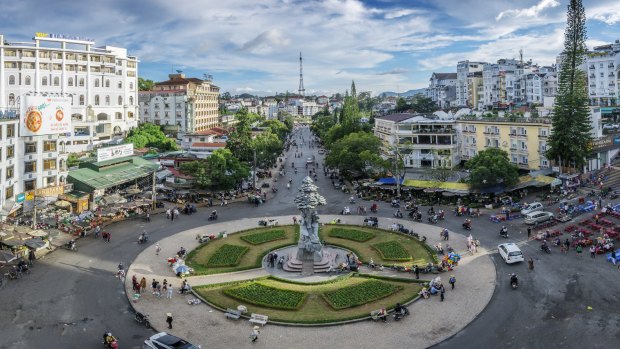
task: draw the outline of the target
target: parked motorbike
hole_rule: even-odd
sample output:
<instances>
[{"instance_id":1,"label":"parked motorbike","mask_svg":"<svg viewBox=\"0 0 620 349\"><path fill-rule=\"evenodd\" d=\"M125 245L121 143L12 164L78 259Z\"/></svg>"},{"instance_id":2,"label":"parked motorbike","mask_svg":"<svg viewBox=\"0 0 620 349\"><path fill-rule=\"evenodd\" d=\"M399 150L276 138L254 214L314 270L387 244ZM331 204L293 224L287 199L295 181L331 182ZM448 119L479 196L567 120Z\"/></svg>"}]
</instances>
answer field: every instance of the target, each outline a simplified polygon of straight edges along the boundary
<instances>
[{"instance_id":1,"label":"parked motorbike","mask_svg":"<svg viewBox=\"0 0 620 349\"><path fill-rule=\"evenodd\" d=\"M150 322L148 318L149 317L147 314L143 314L139 312L136 312L135 316L135 320L140 324L145 326L147 328L151 328L151 326Z\"/></svg>"},{"instance_id":2,"label":"parked motorbike","mask_svg":"<svg viewBox=\"0 0 620 349\"><path fill-rule=\"evenodd\" d=\"M78 250L77 246L76 245L76 241L77 240L73 239L64 244L64 247L72 251L77 252Z\"/></svg>"}]
</instances>

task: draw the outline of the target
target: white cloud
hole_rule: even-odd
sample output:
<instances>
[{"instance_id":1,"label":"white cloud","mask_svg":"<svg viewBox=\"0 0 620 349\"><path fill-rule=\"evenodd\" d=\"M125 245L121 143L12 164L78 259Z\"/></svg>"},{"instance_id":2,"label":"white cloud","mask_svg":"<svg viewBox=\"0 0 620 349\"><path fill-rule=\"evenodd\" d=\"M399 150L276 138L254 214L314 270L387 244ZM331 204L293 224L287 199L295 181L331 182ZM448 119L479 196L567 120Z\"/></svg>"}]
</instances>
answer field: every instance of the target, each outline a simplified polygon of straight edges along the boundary
<instances>
[{"instance_id":1,"label":"white cloud","mask_svg":"<svg viewBox=\"0 0 620 349\"><path fill-rule=\"evenodd\" d=\"M601 4L586 9L586 15L590 18L603 22L609 25L614 25L620 22L620 2L616 1L607 3Z\"/></svg>"},{"instance_id":2,"label":"white cloud","mask_svg":"<svg viewBox=\"0 0 620 349\"><path fill-rule=\"evenodd\" d=\"M556 7L561 4L556 0L542 0L535 5L528 8L522 9L512 9L500 12L496 17L496 20L500 20L504 17L537 17L540 13L546 9Z\"/></svg>"},{"instance_id":3,"label":"white cloud","mask_svg":"<svg viewBox=\"0 0 620 349\"><path fill-rule=\"evenodd\" d=\"M384 71L376 73L376 75L398 75L403 74L408 72L408 70L407 69L399 68L394 68L394 69L386 71Z\"/></svg>"}]
</instances>

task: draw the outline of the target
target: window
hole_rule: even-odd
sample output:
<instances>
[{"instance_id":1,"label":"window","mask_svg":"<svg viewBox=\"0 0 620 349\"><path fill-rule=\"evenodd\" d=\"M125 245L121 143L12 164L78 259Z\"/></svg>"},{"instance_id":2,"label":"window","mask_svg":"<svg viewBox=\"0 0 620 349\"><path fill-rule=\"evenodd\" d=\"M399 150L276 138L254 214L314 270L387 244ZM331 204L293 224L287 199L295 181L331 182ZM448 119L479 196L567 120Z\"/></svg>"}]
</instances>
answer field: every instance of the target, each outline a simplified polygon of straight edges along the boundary
<instances>
[{"instance_id":1,"label":"window","mask_svg":"<svg viewBox=\"0 0 620 349\"><path fill-rule=\"evenodd\" d=\"M99 105L100 103L100 99L99 95L95 95L95 101L94 99L95 105Z\"/></svg>"},{"instance_id":2,"label":"window","mask_svg":"<svg viewBox=\"0 0 620 349\"><path fill-rule=\"evenodd\" d=\"M129 87L130 90L133 90L134 89L134 85L133 82L130 82Z\"/></svg>"},{"instance_id":3,"label":"window","mask_svg":"<svg viewBox=\"0 0 620 349\"><path fill-rule=\"evenodd\" d=\"M8 166L6 169L6 178L7 180L13 178L14 174L14 166Z\"/></svg>"},{"instance_id":4,"label":"window","mask_svg":"<svg viewBox=\"0 0 620 349\"><path fill-rule=\"evenodd\" d=\"M37 144L35 143L26 143L25 146L25 154L37 153Z\"/></svg>"},{"instance_id":5,"label":"window","mask_svg":"<svg viewBox=\"0 0 620 349\"><path fill-rule=\"evenodd\" d=\"M122 89L122 82L118 82L118 88L121 89Z\"/></svg>"},{"instance_id":6,"label":"window","mask_svg":"<svg viewBox=\"0 0 620 349\"><path fill-rule=\"evenodd\" d=\"M24 82L25 85L30 85L31 83L31 78L30 76L26 76Z\"/></svg>"},{"instance_id":7,"label":"window","mask_svg":"<svg viewBox=\"0 0 620 349\"><path fill-rule=\"evenodd\" d=\"M72 86L74 85L73 82L73 78L68 78L68 86Z\"/></svg>"},{"instance_id":8,"label":"window","mask_svg":"<svg viewBox=\"0 0 620 349\"><path fill-rule=\"evenodd\" d=\"M94 87L99 87L99 79L95 79L94 83Z\"/></svg>"},{"instance_id":9,"label":"window","mask_svg":"<svg viewBox=\"0 0 620 349\"><path fill-rule=\"evenodd\" d=\"M133 118L134 116L133 112L128 112L128 118Z\"/></svg>"},{"instance_id":10,"label":"window","mask_svg":"<svg viewBox=\"0 0 620 349\"><path fill-rule=\"evenodd\" d=\"M14 75L10 75L8 80L8 84L11 85L15 85L15 77Z\"/></svg>"},{"instance_id":11,"label":"window","mask_svg":"<svg viewBox=\"0 0 620 349\"><path fill-rule=\"evenodd\" d=\"M54 86L59 86L60 84L60 78L58 77L54 77L53 82Z\"/></svg>"},{"instance_id":12,"label":"window","mask_svg":"<svg viewBox=\"0 0 620 349\"><path fill-rule=\"evenodd\" d=\"M43 145L44 149L44 151L49 152L54 152L57 150L56 141L44 141Z\"/></svg>"},{"instance_id":13,"label":"window","mask_svg":"<svg viewBox=\"0 0 620 349\"><path fill-rule=\"evenodd\" d=\"M130 105L134 105L134 100L133 96L130 96L129 99L129 103Z\"/></svg>"},{"instance_id":14,"label":"window","mask_svg":"<svg viewBox=\"0 0 620 349\"><path fill-rule=\"evenodd\" d=\"M8 146L7 145L6 154L6 158L7 160L13 158L14 156L14 146L12 145Z\"/></svg>"},{"instance_id":15,"label":"window","mask_svg":"<svg viewBox=\"0 0 620 349\"><path fill-rule=\"evenodd\" d=\"M48 84L48 79L47 77L43 77L42 80L42 84L43 86L47 86Z\"/></svg>"},{"instance_id":16,"label":"window","mask_svg":"<svg viewBox=\"0 0 620 349\"><path fill-rule=\"evenodd\" d=\"M105 81L105 87L108 88L110 87L110 81L111 80L107 79Z\"/></svg>"},{"instance_id":17,"label":"window","mask_svg":"<svg viewBox=\"0 0 620 349\"><path fill-rule=\"evenodd\" d=\"M110 105L110 96L108 95L106 95L105 100L105 105L108 106Z\"/></svg>"},{"instance_id":18,"label":"window","mask_svg":"<svg viewBox=\"0 0 620 349\"><path fill-rule=\"evenodd\" d=\"M85 103L85 99L84 95L80 95L79 98L79 105L84 105Z\"/></svg>"},{"instance_id":19,"label":"window","mask_svg":"<svg viewBox=\"0 0 620 349\"><path fill-rule=\"evenodd\" d=\"M79 82L79 86L82 87L84 87L85 83L85 82L84 78L80 78Z\"/></svg>"},{"instance_id":20,"label":"window","mask_svg":"<svg viewBox=\"0 0 620 349\"><path fill-rule=\"evenodd\" d=\"M5 194L5 199L11 199L13 196L13 185L6 187ZM8 170L7 168L7 172L8 174Z\"/></svg>"},{"instance_id":21,"label":"window","mask_svg":"<svg viewBox=\"0 0 620 349\"><path fill-rule=\"evenodd\" d=\"M120 112L116 112L115 115L116 119L118 120L122 120L122 113Z\"/></svg>"},{"instance_id":22,"label":"window","mask_svg":"<svg viewBox=\"0 0 620 349\"><path fill-rule=\"evenodd\" d=\"M36 180L27 180L29 181L24 181L24 190L27 191L33 190L36 189Z\"/></svg>"},{"instance_id":23,"label":"window","mask_svg":"<svg viewBox=\"0 0 620 349\"><path fill-rule=\"evenodd\" d=\"M56 159L45 159L43 162L43 166L44 170L55 170L57 167L56 163Z\"/></svg>"},{"instance_id":24,"label":"window","mask_svg":"<svg viewBox=\"0 0 620 349\"><path fill-rule=\"evenodd\" d=\"M13 106L14 104L15 106L15 96L12 92L11 94L10 92L8 100L9 105Z\"/></svg>"},{"instance_id":25,"label":"window","mask_svg":"<svg viewBox=\"0 0 620 349\"><path fill-rule=\"evenodd\" d=\"M26 162L24 163L25 173L34 172L36 172L36 161L29 161L31 162Z\"/></svg>"},{"instance_id":26,"label":"window","mask_svg":"<svg viewBox=\"0 0 620 349\"><path fill-rule=\"evenodd\" d=\"M122 105L123 100L122 96L119 96L118 99L118 105Z\"/></svg>"},{"instance_id":27,"label":"window","mask_svg":"<svg viewBox=\"0 0 620 349\"><path fill-rule=\"evenodd\" d=\"M7 125L7 138L14 137L15 137L16 133L15 132L15 125Z\"/></svg>"}]
</instances>

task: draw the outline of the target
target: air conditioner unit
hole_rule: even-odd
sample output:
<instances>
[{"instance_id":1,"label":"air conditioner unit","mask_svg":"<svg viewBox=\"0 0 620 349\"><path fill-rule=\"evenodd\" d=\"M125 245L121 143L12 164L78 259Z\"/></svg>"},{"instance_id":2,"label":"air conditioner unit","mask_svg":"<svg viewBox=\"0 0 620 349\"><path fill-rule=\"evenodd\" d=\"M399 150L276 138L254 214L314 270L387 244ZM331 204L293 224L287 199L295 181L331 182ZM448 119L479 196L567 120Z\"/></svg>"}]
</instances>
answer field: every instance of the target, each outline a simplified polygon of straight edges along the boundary
<instances>
[{"instance_id":1,"label":"air conditioner unit","mask_svg":"<svg viewBox=\"0 0 620 349\"><path fill-rule=\"evenodd\" d=\"M30 160L32 160L32 155L29 155L28 158Z\"/></svg>"},{"instance_id":2,"label":"air conditioner unit","mask_svg":"<svg viewBox=\"0 0 620 349\"><path fill-rule=\"evenodd\" d=\"M48 171L48 177L50 174L51 176L53 172L52 171Z\"/></svg>"}]
</instances>

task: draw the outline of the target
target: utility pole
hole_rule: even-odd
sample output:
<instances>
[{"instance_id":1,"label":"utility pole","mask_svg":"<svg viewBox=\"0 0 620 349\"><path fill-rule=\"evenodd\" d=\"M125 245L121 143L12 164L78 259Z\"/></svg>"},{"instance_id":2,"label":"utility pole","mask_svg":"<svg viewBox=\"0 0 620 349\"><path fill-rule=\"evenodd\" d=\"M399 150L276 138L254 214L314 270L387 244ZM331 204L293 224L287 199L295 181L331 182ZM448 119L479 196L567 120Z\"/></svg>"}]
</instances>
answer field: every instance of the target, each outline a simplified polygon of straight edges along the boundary
<instances>
[{"instance_id":1,"label":"utility pole","mask_svg":"<svg viewBox=\"0 0 620 349\"><path fill-rule=\"evenodd\" d=\"M33 192L33 218L32 229L36 229L37 223L37 207L36 192L36 188Z\"/></svg>"},{"instance_id":2,"label":"utility pole","mask_svg":"<svg viewBox=\"0 0 620 349\"><path fill-rule=\"evenodd\" d=\"M253 152L253 189L255 190L257 189L256 184L256 176L257 178L256 169L257 158L256 155L256 149L254 149Z\"/></svg>"},{"instance_id":3,"label":"utility pole","mask_svg":"<svg viewBox=\"0 0 620 349\"><path fill-rule=\"evenodd\" d=\"M156 209L156 171L153 171L152 180L152 195L151 197L152 201L152 208L153 210Z\"/></svg>"}]
</instances>

